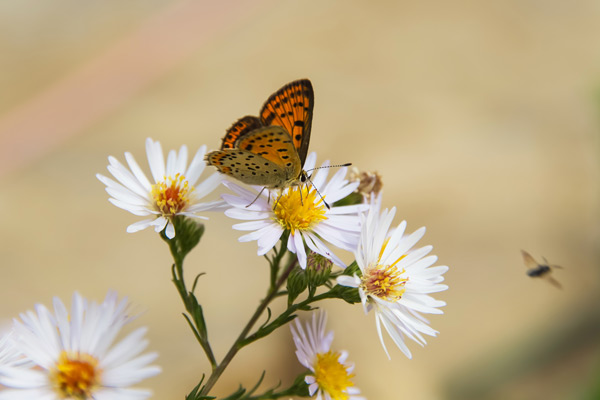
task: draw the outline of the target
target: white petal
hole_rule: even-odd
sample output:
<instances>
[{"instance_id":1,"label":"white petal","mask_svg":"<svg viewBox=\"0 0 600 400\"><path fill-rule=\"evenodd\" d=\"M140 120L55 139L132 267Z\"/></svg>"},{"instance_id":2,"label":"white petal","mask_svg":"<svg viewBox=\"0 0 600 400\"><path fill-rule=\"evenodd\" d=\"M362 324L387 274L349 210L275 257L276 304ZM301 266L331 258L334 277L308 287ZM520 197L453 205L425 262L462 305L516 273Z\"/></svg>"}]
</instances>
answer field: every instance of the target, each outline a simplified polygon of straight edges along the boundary
<instances>
[{"instance_id":1,"label":"white petal","mask_svg":"<svg viewBox=\"0 0 600 400\"><path fill-rule=\"evenodd\" d=\"M200 212L205 211L221 211L228 207L229 207L225 202L221 200L216 201L193 204L187 208L187 212L192 213Z\"/></svg>"},{"instance_id":2,"label":"white petal","mask_svg":"<svg viewBox=\"0 0 600 400\"><path fill-rule=\"evenodd\" d=\"M172 223L167 223L166 225L166 229L165 234L167 238L172 239L175 237L175 229ZM163 230L161 229L159 230L156 231L159 232Z\"/></svg>"},{"instance_id":3,"label":"white petal","mask_svg":"<svg viewBox=\"0 0 600 400\"><path fill-rule=\"evenodd\" d=\"M302 237L300 233L296 232L295 234L291 234L290 237L291 240L288 240L288 250L292 251L297 255L299 264L302 269L306 269L307 258ZM289 247L291 243L294 250Z\"/></svg>"},{"instance_id":4,"label":"white petal","mask_svg":"<svg viewBox=\"0 0 600 400\"><path fill-rule=\"evenodd\" d=\"M198 150L195 155L190 165L185 173L186 179L188 180L189 184L195 186L196 183L206 166L206 164L204 161L204 156L206 152L206 145L202 145Z\"/></svg>"},{"instance_id":5,"label":"white petal","mask_svg":"<svg viewBox=\"0 0 600 400\"><path fill-rule=\"evenodd\" d=\"M147 219L145 220L139 221L132 224L127 227L127 231L128 233L132 233L145 229L150 226L153 225L154 219Z\"/></svg>"},{"instance_id":6,"label":"white petal","mask_svg":"<svg viewBox=\"0 0 600 400\"><path fill-rule=\"evenodd\" d=\"M337 266L344 268L346 267L346 264L331 251L323 242L318 239L318 237L309 233L304 234L305 241L308 246L312 251L321 255L329 259Z\"/></svg>"},{"instance_id":7,"label":"white petal","mask_svg":"<svg viewBox=\"0 0 600 400\"><path fill-rule=\"evenodd\" d=\"M117 160L113 157L109 157L109 162L111 163L107 168L112 175L116 178L118 182L130 190L142 197L146 196L148 192L129 170L128 170Z\"/></svg>"},{"instance_id":8,"label":"white petal","mask_svg":"<svg viewBox=\"0 0 600 400\"><path fill-rule=\"evenodd\" d=\"M140 216L145 216L150 215L155 213L152 212L146 208L137 206L132 206L131 204L125 203L122 202L113 198L108 198L109 202L114 205L135 215Z\"/></svg>"},{"instance_id":9,"label":"white petal","mask_svg":"<svg viewBox=\"0 0 600 400\"><path fill-rule=\"evenodd\" d=\"M271 214L269 212L265 212L249 211L245 209L234 208L230 208L225 211L225 215L232 218L243 220L251 220L264 219L269 218Z\"/></svg>"},{"instance_id":10,"label":"white petal","mask_svg":"<svg viewBox=\"0 0 600 400\"><path fill-rule=\"evenodd\" d=\"M223 176L219 173L214 173L199 184L195 186L194 196L198 200L204 197L212 192L220 185L223 180Z\"/></svg>"},{"instance_id":11,"label":"white petal","mask_svg":"<svg viewBox=\"0 0 600 400\"><path fill-rule=\"evenodd\" d=\"M165 166L164 157L161 145L158 141L154 142L152 139L148 138L146 141L146 149L148 160L149 165L153 178L155 182L162 182L166 175L165 170Z\"/></svg>"},{"instance_id":12,"label":"white petal","mask_svg":"<svg viewBox=\"0 0 600 400\"><path fill-rule=\"evenodd\" d=\"M355 288L359 287L361 281L360 280L356 275L352 276L340 275L342 276L338 276L336 280L339 285L344 286L351 287L355 287Z\"/></svg>"},{"instance_id":13,"label":"white petal","mask_svg":"<svg viewBox=\"0 0 600 400\"><path fill-rule=\"evenodd\" d=\"M183 145L180 148L179 154L178 154L174 168L175 170L175 174L180 173L178 174L185 175L188 157L188 151L187 146ZM187 175L186 178L187 180Z\"/></svg>"},{"instance_id":14,"label":"white petal","mask_svg":"<svg viewBox=\"0 0 600 400\"><path fill-rule=\"evenodd\" d=\"M125 157L129 167L133 174L146 191L149 192L151 191L151 184L141 169L131 153L125 152Z\"/></svg>"},{"instance_id":15,"label":"white petal","mask_svg":"<svg viewBox=\"0 0 600 400\"><path fill-rule=\"evenodd\" d=\"M264 220L256 220L258 221L253 221L236 224L232 225L233 229L247 231L252 230L252 231L264 228L273 225L272 221Z\"/></svg>"},{"instance_id":16,"label":"white petal","mask_svg":"<svg viewBox=\"0 0 600 400\"><path fill-rule=\"evenodd\" d=\"M14 390L8 389L0 391L0 400L33 400L31 399L40 400L58 400L54 391L48 388L42 388L38 389L26 389L24 390L20 389Z\"/></svg>"},{"instance_id":17,"label":"white petal","mask_svg":"<svg viewBox=\"0 0 600 400\"><path fill-rule=\"evenodd\" d=\"M262 236L258 238L257 243L259 247L259 254L265 254L269 251L274 247L281 237L284 231L280 226L272 224L270 229L264 230Z\"/></svg>"}]
</instances>

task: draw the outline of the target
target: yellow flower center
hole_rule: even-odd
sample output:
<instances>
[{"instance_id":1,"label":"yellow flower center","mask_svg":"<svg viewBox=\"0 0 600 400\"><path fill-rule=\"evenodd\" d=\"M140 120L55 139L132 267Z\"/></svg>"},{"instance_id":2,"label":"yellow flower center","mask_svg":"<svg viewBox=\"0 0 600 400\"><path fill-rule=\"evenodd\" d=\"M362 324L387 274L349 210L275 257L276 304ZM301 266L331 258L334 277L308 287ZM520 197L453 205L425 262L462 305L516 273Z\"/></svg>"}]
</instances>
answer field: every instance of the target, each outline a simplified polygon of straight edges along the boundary
<instances>
[{"instance_id":1,"label":"yellow flower center","mask_svg":"<svg viewBox=\"0 0 600 400\"><path fill-rule=\"evenodd\" d=\"M74 399L83 400L92 399L92 392L99 384L99 379L101 374L101 370L97 368L98 361L93 357L87 354L78 353L72 354L68 354L64 350L60 356L57 364L50 374L50 380L53 384L57 393L61 399Z\"/></svg>"},{"instance_id":2,"label":"yellow flower center","mask_svg":"<svg viewBox=\"0 0 600 400\"><path fill-rule=\"evenodd\" d=\"M403 278L404 269L400 270L394 265L384 266L376 265L368 267L364 272L360 286L367 295L373 296L391 302L395 302L401 299L405 291L405 285L409 277Z\"/></svg>"},{"instance_id":3,"label":"yellow flower center","mask_svg":"<svg viewBox=\"0 0 600 400\"><path fill-rule=\"evenodd\" d=\"M327 219L325 215L326 209L322 198L317 199L318 194L315 190L311 190L302 185L303 187L297 186L291 188L277 200L274 212L276 217L276 221L285 229L294 234L296 230L308 230L320 221Z\"/></svg>"},{"instance_id":4,"label":"yellow flower center","mask_svg":"<svg viewBox=\"0 0 600 400\"><path fill-rule=\"evenodd\" d=\"M151 193L158 211L165 217L171 217L184 210L189 203L189 196L194 189L193 187L189 188L188 182L183 175L177 173L174 178L170 176L165 178L164 181L152 185L152 189Z\"/></svg>"},{"instance_id":5,"label":"yellow flower center","mask_svg":"<svg viewBox=\"0 0 600 400\"><path fill-rule=\"evenodd\" d=\"M314 368L315 379L321 390L329 394L333 400L347 400L349 396L346 389L354 385L351 379L355 374L349 374L345 365L339 362L340 353L330 351L326 353L318 353Z\"/></svg>"}]
</instances>

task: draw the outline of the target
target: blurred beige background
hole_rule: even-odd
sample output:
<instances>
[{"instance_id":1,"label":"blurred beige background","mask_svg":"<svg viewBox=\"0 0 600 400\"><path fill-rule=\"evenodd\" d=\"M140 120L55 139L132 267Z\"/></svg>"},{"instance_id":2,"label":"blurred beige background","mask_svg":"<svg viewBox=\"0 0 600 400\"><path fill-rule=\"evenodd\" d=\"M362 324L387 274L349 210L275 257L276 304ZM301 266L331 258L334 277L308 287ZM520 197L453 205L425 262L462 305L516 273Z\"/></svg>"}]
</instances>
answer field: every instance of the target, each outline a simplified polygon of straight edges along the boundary
<instances>
[{"instance_id":1,"label":"blurred beige background","mask_svg":"<svg viewBox=\"0 0 600 400\"><path fill-rule=\"evenodd\" d=\"M0 2L0 180L0 208L4 211L0 239L2 297L0 317L4 321L56 295L68 301L74 290L100 300L110 288L128 296L142 314L137 323L148 325L152 349L159 351L163 374L140 385L154 389L156 399L182 399L209 367L182 317L180 301L170 281L170 258L167 247L151 230L127 235L125 227L139 218L111 206L96 173L106 173L107 155L122 157L129 150L145 164L144 138L159 139L167 150L186 143L194 153L202 143L216 149L225 130L237 117L256 113L269 94L289 81L308 76L315 86L316 100L311 146L321 158L381 172L385 183L384 207L398 207L397 223L406 218L411 231L425 225L428 230L422 244L433 244L440 263L452 267L445 277L451 289L437 296L448 302L444 315L430 318L440 335L423 348L412 343L413 361L394 348L389 362L379 344L372 315L364 316L360 307L335 302L321 303L329 313L337 349L347 349L356 365L356 384L369 399L590 399L600 371L598 242L600 73L600 3L532 0L495 2L333 1L118 1L90 2L60 0ZM186 265L189 277L204 271L197 297L202 301L217 357L222 357L263 295L268 274L264 260L256 255L256 243L238 243L231 219L213 213L205 237ZM265 369L267 385L288 384L300 370L288 329L240 352L218 385L216 394L225 395L241 384L251 387ZM519 249L565 267L555 274L564 290L526 277Z\"/></svg>"}]
</instances>

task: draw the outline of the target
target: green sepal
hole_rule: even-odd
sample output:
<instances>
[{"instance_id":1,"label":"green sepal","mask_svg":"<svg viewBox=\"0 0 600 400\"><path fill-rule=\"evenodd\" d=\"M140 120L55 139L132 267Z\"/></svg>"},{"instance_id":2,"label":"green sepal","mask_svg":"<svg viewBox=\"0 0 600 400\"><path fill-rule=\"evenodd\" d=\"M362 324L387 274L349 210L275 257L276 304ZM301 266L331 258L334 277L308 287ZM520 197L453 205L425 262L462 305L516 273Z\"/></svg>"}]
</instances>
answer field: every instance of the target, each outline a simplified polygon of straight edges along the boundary
<instances>
[{"instance_id":1,"label":"green sepal","mask_svg":"<svg viewBox=\"0 0 600 400\"><path fill-rule=\"evenodd\" d=\"M294 395L302 397L310 397L309 390L309 385L305 382L305 378L308 373L308 371L297 376L294 381L293 385L289 389L289 395Z\"/></svg>"},{"instance_id":2,"label":"green sepal","mask_svg":"<svg viewBox=\"0 0 600 400\"><path fill-rule=\"evenodd\" d=\"M342 271L341 275L353 276L355 275L362 276L361 270L356 262L356 261L354 261Z\"/></svg>"},{"instance_id":3,"label":"green sepal","mask_svg":"<svg viewBox=\"0 0 600 400\"><path fill-rule=\"evenodd\" d=\"M288 305L292 305L294 301L307 287L308 283L307 272L298 266L296 266L292 271L287 279L286 286L288 294Z\"/></svg>"},{"instance_id":4,"label":"green sepal","mask_svg":"<svg viewBox=\"0 0 600 400\"><path fill-rule=\"evenodd\" d=\"M308 257L306 271L308 278L308 286L312 294L314 294L316 289L320 286L325 285L330 279L333 262L329 259L317 253L311 252Z\"/></svg>"},{"instance_id":5,"label":"green sepal","mask_svg":"<svg viewBox=\"0 0 600 400\"><path fill-rule=\"evenodd\" d=\"M335 296L333 297L339 298L345 301L350 304L353 304L361 302L359 293L358 288L337 285L329 292Z\"/></svg>"},{"instance_id":6,"label":"green sepal","mask_svg":"<svg viewBox=\"0 0 600 400\"><path fill-rule=\"evenodd\" d=\"M339 298L345 301L350 304L353 304L361 302L361 300L358 289L354 287L344 286L338 284L331 289L332 297ZM362 275L360 269L355 260L353 263L343 270L343 271L340 275L352 276L356 275L360 276Z\"/></svg>"},{"instance_id":7,"label":"green sepal","mask_svg":"<svg viewBox=\"0 0 600 400\"><path fill-rule=\"evenodd\" d=\"M176 234L174 238L172 239L167 238L165 233L166 229L160 233L161 236L169 245L176 262L182 262L187 255L199 242L205 230L205 228L203 224L193 219L180 216L175 216L168 222L173 224Z\"/></svg>"}]
</instances>

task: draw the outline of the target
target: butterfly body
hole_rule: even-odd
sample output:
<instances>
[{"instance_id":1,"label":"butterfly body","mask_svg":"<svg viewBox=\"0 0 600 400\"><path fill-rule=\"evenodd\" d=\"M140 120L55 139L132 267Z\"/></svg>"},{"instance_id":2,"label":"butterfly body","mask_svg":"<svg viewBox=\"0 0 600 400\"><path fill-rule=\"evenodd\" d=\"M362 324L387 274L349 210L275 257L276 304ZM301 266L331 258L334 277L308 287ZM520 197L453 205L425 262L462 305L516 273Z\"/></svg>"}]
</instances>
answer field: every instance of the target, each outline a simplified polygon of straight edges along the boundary
<instances>
[{"instance_id":1,"label":"butterfly body","mask_svg":"<svg viewBox=\"0 0 600 400\"><path fill-rule=\"evenodd\" d=\"M268 189L279 189L299 184L305 181L306 175L302 169L308 150L314 103L314 94L310 80L304 79L289 83L270 96L262 108L258 117L248 116L241 118L230 127L222 140L221 149L207 154L205 159L208 164L214 166L221 172L246 184L262 186Z\"/></svg>"}]
</instances>

